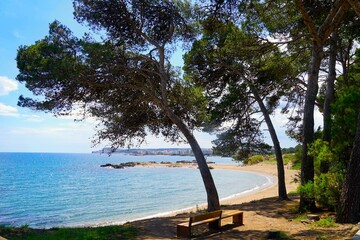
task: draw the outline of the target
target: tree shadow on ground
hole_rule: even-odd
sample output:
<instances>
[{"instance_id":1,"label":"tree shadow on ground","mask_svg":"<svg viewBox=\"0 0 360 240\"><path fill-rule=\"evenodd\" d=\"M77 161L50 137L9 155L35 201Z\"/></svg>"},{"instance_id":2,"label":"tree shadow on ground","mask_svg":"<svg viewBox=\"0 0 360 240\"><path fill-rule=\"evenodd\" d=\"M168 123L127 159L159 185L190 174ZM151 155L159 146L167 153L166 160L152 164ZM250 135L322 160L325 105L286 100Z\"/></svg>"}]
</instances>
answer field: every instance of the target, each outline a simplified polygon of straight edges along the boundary
<instances>
[{"instance_id":1,"label":"tree shadow on ground","mask_svg":"<svg viewBox=\"0 0 360 240\"><path fill-rule=\"evenodd\" d=\"M233 224L229 224L229 221L223 221L221 231L209 231L207 226L197 227L193 229L193 238L198 239L267 239L270 230L274 228L286 233L295 239L350 239L354 233L354 229L360 227L355 225L340 225L334 228L315 228L308 224L292 221L298 216L297 207L299 203L299 195L290 195L290 201L279 201L276 197L266 198L246 203L234 205L222 206L224 210L236 209L244 211L244 227ZM175 216L154 218L129 223L139 229L139 237L136 239L177 239L176 232L176 227L178 223L185 222L189 220L190 213L183 213ZM246 216L248 216L254 214L260 216L263 222L259 230L255 228ZM292 229L290 234L287 229ZM275 223L271 226L269 223ZM283 228L286 226L291 228Z\"/></svg>"},{"instance_id":2,"label":"tree shadow on ground","mask_svg":"<svg viewBox=\"0 0 360 240\"><path fill-rule=\"evenodd\" d=\"M271 218L284 218L289 220L294 218L298 215L297 208L299 200L299 195L290 195L288 200L281 201L276 197L265 198L258 200L240 204L235 205L225 206L224 209L239 209L243 211L253 211L260 215Z\"/></svg>"}]
</instances>

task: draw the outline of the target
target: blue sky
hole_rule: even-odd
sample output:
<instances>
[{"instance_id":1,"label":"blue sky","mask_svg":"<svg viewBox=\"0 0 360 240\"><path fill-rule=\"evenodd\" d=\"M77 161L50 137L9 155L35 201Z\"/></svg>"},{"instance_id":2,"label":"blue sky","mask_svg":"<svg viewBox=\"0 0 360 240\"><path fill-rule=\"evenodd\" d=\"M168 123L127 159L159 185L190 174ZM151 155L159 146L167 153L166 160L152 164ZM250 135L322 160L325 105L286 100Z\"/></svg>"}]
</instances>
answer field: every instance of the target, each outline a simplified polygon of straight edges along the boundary
<instances>
[{"instance_id":1,"label":"blue sky","mask_svg":"<svg viewBox=\"0 0 360 240\"><path fill-rule=\"evenodd\" d=\"M90 152L105 147L106 142L92 149L91 139L94 134L94 128L96 124L92 121L74 122L73 118L56 118L51 115L16 106L19 95L31 96L30 92L21 84L15 80L18 73L15 60L18 47L22 45L30 45L47 35L49 23L57 19L72 30L79 38L88 29L77 23L73 18L72 0L0 0L0 7L0 152ZM284 134L285 128L281 127L286 123L286 117L277 114L274 120L279 132L279 137L283 147L295 146L295 142L289 140ZM185 144L173 145L162 140L149 136L146 142L142 147L147 148L170 147L189 147ZM197 139L202 147L211 147L211 141L216 137L203 133L196 133ZM179 53L172 58L175 65L182 65L181 54Z\"/></svg>"}]
</instances>

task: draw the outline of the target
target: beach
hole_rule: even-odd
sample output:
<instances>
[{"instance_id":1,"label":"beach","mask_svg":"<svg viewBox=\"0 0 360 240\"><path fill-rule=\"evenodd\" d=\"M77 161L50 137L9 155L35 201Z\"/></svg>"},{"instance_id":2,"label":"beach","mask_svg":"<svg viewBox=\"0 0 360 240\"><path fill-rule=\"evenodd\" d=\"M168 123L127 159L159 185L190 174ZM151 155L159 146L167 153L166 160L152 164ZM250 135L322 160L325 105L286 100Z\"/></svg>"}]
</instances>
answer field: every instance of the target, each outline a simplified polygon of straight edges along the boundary
<instances>
[{"instance_id":1,"label":"beach","mask_svg":"<svg viewBox=\"0 0 360 240\"><path fill-rule=\"evenodd\" d=\"M202 239L266 239L270 230L282 231L292 235L296 239L350 239L354 232L358 230L359 226L350 224L339 225L334 228L316 229L310 224L304 224L303 222L294 220L298 214L296 210L299 202L299 196L295 194L289 194L290 201L279 201L277 197L277 173L276 164L272 163L262 163L248 166L214 164L210 166L214 168L245 171L271 176L276 179L275 184L235 197L221 201L222 209L237 209L244 212L244 225L240 226L233 226L229 220L222 221L223 231L219 232L209 233L205 231L205 235L198 235ZM140 229L139 235L137 239L177 239L176 234L176 225L181 222L188 221L188 217L197 209L192 209L185 212L131 222L130 224ZM291 170L289 166L285 166L285 177L287 192L295 192L298 185L294 180L299 172L298 170ZM318 238L323 236L326 238Z\"/></svg>"}]
</instances>

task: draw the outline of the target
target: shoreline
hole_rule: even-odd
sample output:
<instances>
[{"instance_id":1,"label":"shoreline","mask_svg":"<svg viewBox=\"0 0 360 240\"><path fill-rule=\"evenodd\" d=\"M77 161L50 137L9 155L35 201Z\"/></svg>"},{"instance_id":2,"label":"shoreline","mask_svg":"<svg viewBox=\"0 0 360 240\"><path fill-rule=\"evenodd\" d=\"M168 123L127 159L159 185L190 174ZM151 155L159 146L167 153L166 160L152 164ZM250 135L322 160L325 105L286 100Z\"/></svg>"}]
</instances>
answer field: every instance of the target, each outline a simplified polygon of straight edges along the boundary
<instances>
[{"instance_id":1,"label":"shoreline","mask_svg":"<svg viewBox=\"0 0 360 240\"><path fill-rule=\"evenodd\" d=\"M252 165L224 164L210 164L208 165L214 169L229 170L233 170L252 173L266 177L268 181L261 186L225 197L219 200L221 205L234 205L261 199L269 197L273 197L277 196L277 173L276 164L265 162ZM170 211L152 214L151 215L125 221L111 221L102 223L87 225L80 225L87 227L93 227L115 225L120 225L158 218L172 217L181 214L185 214L201 210L206 209L208 203L202 203L198 205L187 207ZM285 165L285 177L287 192L295 191L298 185L292 181L298 171L289 169ZM173 167L193 168L197 168L197 164L177 164L174 166L174 164L147 163L145 164L141 164L140 167Z\"/></svg>"}]
</instances>

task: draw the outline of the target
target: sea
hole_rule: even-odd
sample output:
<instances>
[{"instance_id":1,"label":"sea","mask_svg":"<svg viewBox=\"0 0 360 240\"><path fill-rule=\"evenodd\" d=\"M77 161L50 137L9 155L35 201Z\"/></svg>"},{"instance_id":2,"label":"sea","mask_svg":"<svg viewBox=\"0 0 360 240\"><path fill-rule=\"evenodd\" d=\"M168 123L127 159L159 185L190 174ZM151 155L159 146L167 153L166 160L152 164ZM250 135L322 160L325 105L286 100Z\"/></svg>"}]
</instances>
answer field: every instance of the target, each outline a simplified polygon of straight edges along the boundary
<instances>
[{"instance_id":1,"label":"sea","mask_svg":"<svg viewBox=\"0 0 360 240\"><path fill-rule=\"evenodd\" d=\"M25 153L0 153L0 225L20 227L25 225L35 228L41 228L87 226L119 224L140 219L164 215L187 209L203 206L206 202L206 193L198 168L144 167L135 167L120 169L103 168L99 166L108 163L116 164L128 162L173 162L185 160L190 161L195 159L190 156L174 156L154 155L138 156L122 154L114 154L110 156L103 154ZM225 199L239 196L273 184L274 180L269 176L236 170L229 170L211 169L212 173L220 198ZM207 160L220 164L239 164L229 158L215 157L208 157Z\"/></svg>"}]
</instances>

